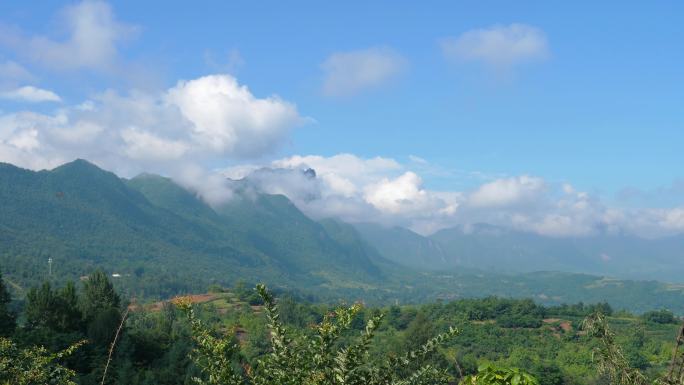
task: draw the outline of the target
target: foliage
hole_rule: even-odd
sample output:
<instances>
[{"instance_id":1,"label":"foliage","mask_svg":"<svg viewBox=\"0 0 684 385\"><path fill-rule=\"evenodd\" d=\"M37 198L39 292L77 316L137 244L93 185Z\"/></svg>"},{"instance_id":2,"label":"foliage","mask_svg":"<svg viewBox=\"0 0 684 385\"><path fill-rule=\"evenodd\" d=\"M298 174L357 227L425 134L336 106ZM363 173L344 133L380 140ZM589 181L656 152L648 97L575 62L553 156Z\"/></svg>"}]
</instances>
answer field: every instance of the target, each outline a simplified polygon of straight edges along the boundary
<instances>
[{"instance_id":1,"label":"foliage","mask_svg":"<svg viewBox=\"0 0 684 385\"><path fill-rule=\"evenodd\" d=\"M11 300L11 297L2 277L2 275L0 272L0 337L10 335L14 331L16 324L15 316L9 308Z\"/></svg>"},{"instance_id":2,"label":"foliage","mask_svg":"<svg viewBox=\"0 0 684 385\"><path fill-rule=\"evenodd\" d=\"M25 314L27 327L32 328L42 327L61 332L75 331L80 329L82 315L78 307L78 301L75 286L72 282L68 282L65 287L55 291L49 282L45 282L38 288L32 288L27 292Z\"/></svg>"},{"instance_id":3,"label":"foliage","mask_svg":"<svg viewBox=\"0 0 684 385\"><path fill-rule=\"evenodd\" d=\"M342 335L349 330L353 320L362 308L358 304L345 308L339 308L325 316L322 322L314 327L313 335L292 335L281 322L277 306L272 295L262 284L256 288L263 301L271 336L271 352L259 359L255 368L247 366L243 369L233 364L239 359L240 347L230 339L213 337L196 316L189 301L182 299L176 301L177 305L186 312L192 326L193 338L197 345L194 355L195 360L205 375L205 379L196 378L199 384L248 384L317 385L446 384L449 378L446 372L428 364L406 375L399 375L400 368L422 360L441 345L459 333L457 329L450 328L448 332L429 340L418 349L399 356L391 356L381 362L370 361L369 352L371 343L383 317L379 315L373 317L367 322L364 330L354 342L345 346L336 346Z\"/></svg>"},{"instance_id":4,"label":"foliage","mask_svg":"<svg viewBox=\"0 0 684 385\"><path fill-rule=\"evenodd\" d=\"M73 354L86 341L80 341L57 353L50 353L43 347L20 348L13 342L6 338L0 337L0 384L7 385L43 385L47 384L64 385L77 385L73 380L76 372L59 364L58 361Z\"/></svg>"},{"instance_id":5,"label":"foliage","mask_svg":"<svg viewBox=\"0 0 684 385\"><path fill-rule=\"evenodd\" d=\"M336 356L343 350L359 345L364 336L369 335L366 353L354 355L350 349L347 367L352 369L360 359L362 365L354 373L373 373L372 368L385 370L398 380L405 380L427 363L433 368L444 369L452 379L478 375L478 363L486 362L498 368L518 368L533 375L544 385L606 385L609 378L598 373L594 364L601 341L579 329L582 314L589 309L606 308L600 304L579 304L549 307L535 304L531 301L493 297L437 302L419 305L396 305L381 307L355 305L348 325L341 311L349 311L351 307L339 309L323 303L313 303L295 292L278 294L276 314L293 361L311 351L310 344L320 343L322 335L335 335L326 355L314 350L321 358L316 365L312 360L299 366L316 373L325 373L319 381L328 381L331 373L319 370L326 365L341 365ZM193 377L208 382L210 378L200 369L212 362L238 376L245 384L259 384L255 377L278 382L277 373L265 374L266 367L274 368L272 322L265 306L248 306L253 297L262 298L252 290L246 290L246 282L231 289L192 298L203 303L192 305L196 331L205 331L206 347L219 346L219 351L199 353L201 344L193 340L193 326L177 307L165 302L153 303L135 303L123 326L113 354L105 383L135 385L190 385ZM30 300L11 303L22 321L10 338L23 350L40 344L49 352L61 351L72 344L86 338L90 341L71 356L59 360L59 364L75 372L74 381L81 385L100 385L108 353L121 318L121 310L104 306L93 306L97 311L90 321L84 321L82 309L86 308L84 279L82 285L67 284L61 287L51 283L49 292L41 285L29 291L50 293L53 305L56 297L65 298L74 313L55 311L55 306L47 306L44 318L72 320L60 323L42 322L30 326L28 320L32 305ZM622 311L604 319L614 331L613 340L620 349L628 367L636 369L651 383L668 371L677 325L645 322L640 317ZM419 359L392 366L387 365L388 359L401 360L406 350L413 350L453 324L460 325L458 338L450 339ZM541 326L523 327L509 323L510 318L531 319ZM338 331L331 334L321 332L321 325L334 325ZM374 329L367 330L368 323L382 316L382 322L374 323ZM202 357L223 357L213 361L201 362ZM290 371L303 381L308 378L296 371Z\"/></svg>"},{"instance_id":6,"label":"foliage","mask_svg":"<svg viewBox=\"0 0 684 385\"><path fill-rule=\"evenodd\" d=\"M479 367L477 374L465 377L460 384L463 385L541 385L534 377L527 373L516 368L511 369L498 367L488 364L486 364Z\"/></svg>"},{"instance_id":7,"label":"foliage","mask_svg":"<svg viewBox=\"0 0 684 385\"><path fill-rule=\"evenodd\" d=\"M653 281L617 281L589 275L546 272L527 274L511 274L521 267L519 258L507 258L515 269L505 269L506 264L494 263L479 266L497 266L498 271L440 268L429 273L403 267L410 259L424 267L429 261L415 256L431 256L433 261L449 259L437 250L446 250L442 241L434 237L426 238L404 229L393 231L381 242L370 241L365 231L335 220L315 221L305 215L284 196L254 193L248 181L231 181L235 200L214 208L168 178L152 175L141 175L130 180L122 179L83 160L78 160L49 171L35 172L0 163L0 263L15 295L23 297L26 287L38 286L46 279L56 288L69 279L75 281L97 269L118 274L112 283L127 297L160 300L184 293L204 291L211 284L229 288L239 279L268 282L274 289L286 287L319 302L354 301L362 298L366 304L413 303L469 297L500 296L535 299L546 305L558 305L562 303L610 301L612 306L638 312L664 307L683 315L682 288ZM484 237L476 250L456 254L471 255L479 265L486 259L508 255L519 234L510 234L514 239ZM539 324L539 316L527 317L512 315L505 320L510 327L534 327ZM492 244L496 251L485 258L480 247ZM391 262L399 251L409 252L410 256ZM470 234L469 239L487 234L489 230ZM50 276L47 264L49 257L53 262ZM545 253L534 253L545 260L550 256Z\"/></svg>"},{"instance_id":8,"label":"foliage","mask_svg":"<svg viewBox=\"0 0 684 385\"><path fill-rule=\"evenodd\" d=\"M83 288L83 293L81 306L84 318L87 320L91 320L104 310L114 309L118 309L121 301L119 296L116 292L112 283L102 270L97 270L84 281Z\"/></svg>"},{"instance_id":9,"label":"foliage","mask_svg":"<svg viewBox=\"0 0 684 385\"><path fill-rule=\"evenodd\" d=\"M599 372L605 375L609 380L611 385L645 385L649 384L658 385L684 385L684 373L682 373L682 357L678 355L677 349L674 350L670 370L666 373L662 373L654 380L648 380L646 375L638 369L631 366L622 351L621 347L616 343L614 334L610 329L606 320L602 314L596 313L586 318L584 322L584 327L587 332L600 341L600 345L595 351ZM680 330L680 334L676 342L678 348L682 343L682 333Z\"/></svg>"},{"instance_id":10,"label":"foliage","mask_svg":"<svg viewBox=\"0 0 684 385\"><path fill-rule=\"evenodd\" d=\"M642 316L643 319L648 322L652 322L662 324L676 324L680 322L674 315L671 311L664 309L658 310L646 312Z\"/></svg>"}]
</instances>

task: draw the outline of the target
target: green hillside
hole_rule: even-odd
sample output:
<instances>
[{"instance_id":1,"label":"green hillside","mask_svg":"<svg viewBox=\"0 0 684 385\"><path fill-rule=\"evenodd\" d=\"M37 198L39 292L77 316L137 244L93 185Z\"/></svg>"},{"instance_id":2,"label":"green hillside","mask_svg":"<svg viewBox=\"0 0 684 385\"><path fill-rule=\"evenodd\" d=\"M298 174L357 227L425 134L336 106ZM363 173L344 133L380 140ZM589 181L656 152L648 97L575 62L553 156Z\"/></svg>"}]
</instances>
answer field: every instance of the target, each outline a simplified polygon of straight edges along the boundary
<instances>
[{"instance_id":1,"label":"green hillside","mask_svg":"<svg viewBox=\"0 0 684 385\"><path fill-rule=\"evenodd\" d=\"M145 175L126 181L83 160L78 160L50 171L33 172L5 164L0 165L0 225L2 237L1 263L6 273L27 286L46 277L48 258L53 258L53 279L77 278L92 271L96 266L121 275L131 290L143 295L162 296L203 289L211 282L230 283L240 278L250 281L267 280L277 285L313 287L324 284L329 287L345 280L345 273L354 272L354 280L374 280L380 272L367 255L358 252L366 246L349 241L342 245L328 233L325 227L306 217L283 196L259 195L238 197L229 204L216 209L209 207L194 195L162 177Z\"/></svg>"},{"instance_id":2,"label":"green hillside","mask_svg":"<svg viewBox=\"0 0 684 385\"><path fill-rule=\"evenodd\" d=\"M536 242L541 237L508 232L493 227L480 229L474 234L441 232L429 239L405 229L363 224L353 226L335 219L316 221L306 216L285 196L256 193L247 181L234 181L234 198L219 207L212 207L168 178L146 174L126 181L81 159L49 171L35 172L0 163L0 268L12 285L15 296L21 297L27 287L34 286L46 279L58 285L68 279L76 280L98 268L117 275L113 283L128 296L143 298L166 298L181 293L202 292L211 284L230 286L239 280L252 283L266 282L273 287L297 292L320 301L362 300L368 303L412 303L494 295L506 297L528 297L545 304L607 301L616 307L640 312L663 307L684 315L684 287L652 281L615 280L588 274L530 272L522 274L515 267L521 242L532 250L524 255L535 255L541 266L545 263L541 245L557 246L559 241L546 239ZM52 258L52 275L48 275L48 258Z\"/></svg>"}]
</instances>

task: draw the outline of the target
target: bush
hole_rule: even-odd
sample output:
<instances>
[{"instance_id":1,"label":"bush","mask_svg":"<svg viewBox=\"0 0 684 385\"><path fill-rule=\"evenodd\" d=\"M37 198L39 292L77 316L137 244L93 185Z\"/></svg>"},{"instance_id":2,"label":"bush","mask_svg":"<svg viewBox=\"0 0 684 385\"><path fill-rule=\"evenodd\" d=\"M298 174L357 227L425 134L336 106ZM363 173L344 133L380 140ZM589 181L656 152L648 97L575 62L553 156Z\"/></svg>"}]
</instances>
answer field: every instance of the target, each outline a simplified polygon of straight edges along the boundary
<instances>
[{"instance_id":1,"label":"bush","mask_svg":"<svg viewBox=\"0 0 684 385\"><path fill-rule=\"evenodd\" d=\"M369 351L374 335L383 318L383 314L370 318L361 334L353 343L338 347L342 334L350 329L353 319L361 311L361 305L357 304L347 308L340 308L324 317L323 321L314 327L314 336L291 335L281 322L279 313L273 297L262 284L256 289L262 300L271 333L270 352L259 359L254 369L241 360L241 347L230 338L218 338L212 335L195 315L192 305L187 299L179 298L175 302L186 314L191 324L193 339L196 345L192 358L205 377L196 379L199 384L222 385L240 384L249 385L370 385L403 384L428 385L448 384L451 379L446 371L425 363L416 370L402 376L403 369L422 361L442 344L460 332L452 327L447 332L429 340L417 349L400 356L390 356L380 361L370 360Z\"/></svg>"},{"instance_id":2,"label":"bush","mask_svg":"<svg viewBox=\"0 0 684 385\"><path fill-rule=\"evenodd\" d=\"M675 317L673 313L670 311L663 309L664 310L653 311L647 312L642 315L642 319L646 321L661 324L675 324L679 323L679 319Z\"/></svg>"},{"instance_id":3,"label":"bush","mask_svg":"<svg viewBox=\"0 0 684 385\"><path fill-rule=\"evenodd\" d=\"M44 347L25 348L27 349L20 348L10 340L6 338L0 337L0 384L24 385L45 384L76 385L72 380L75 375L75 372L60 365L57 361L70 355L78 348L86 342L84 341L80 342L59 353L49 353Z\"/></svg>"}]
</instances>

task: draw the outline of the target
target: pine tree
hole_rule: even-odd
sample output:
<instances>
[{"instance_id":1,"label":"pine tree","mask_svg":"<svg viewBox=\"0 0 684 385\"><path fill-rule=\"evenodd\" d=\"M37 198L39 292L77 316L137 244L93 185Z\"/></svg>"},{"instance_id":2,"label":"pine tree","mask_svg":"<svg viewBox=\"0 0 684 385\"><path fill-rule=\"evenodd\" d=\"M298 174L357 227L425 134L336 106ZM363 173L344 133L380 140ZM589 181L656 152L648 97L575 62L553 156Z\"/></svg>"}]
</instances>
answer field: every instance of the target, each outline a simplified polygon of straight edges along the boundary
<instances>
[{"instance_id":1,"label":"pine tree","mask_svg":"<svg viewBox=\"0 0 684 385\"><path fill-rule=\"evenodd\" d=\"M54 328L56 319L55 314L58 307L56 297L49 282L45 282L38 288L34 287L29 290L26 297L26 306L25 311L26 319L26 323L29 328L37 328L41 327Z\"/></svg>"},{"instance_id":2,"label":"pine tree","mask_svg":"<svg viewBox=\"0 0 684 385\"><path fill-rule=\"evenodd\" d=\"M0 336L7 336L11 335L14 330L16 326L16 320L14 315L11 311L9 307L11 301L11 297L2 277L2 275L0 272Z\"/></svg>"},{"instance_id":3,"label":"pine tree","mask_svg":"<svg viewBox=\"0 0 684 385\"><path fill-rule=\"evenodd\" d=\"M81 300L81 307L85 321L91 321L98 316L99 313L106 312L112 309L119 309L121 300L119 296L114 289L113 285L104 272L98 270L89 276L87 280L84 282L83 293Z\"/></svg>"}]
</instances>

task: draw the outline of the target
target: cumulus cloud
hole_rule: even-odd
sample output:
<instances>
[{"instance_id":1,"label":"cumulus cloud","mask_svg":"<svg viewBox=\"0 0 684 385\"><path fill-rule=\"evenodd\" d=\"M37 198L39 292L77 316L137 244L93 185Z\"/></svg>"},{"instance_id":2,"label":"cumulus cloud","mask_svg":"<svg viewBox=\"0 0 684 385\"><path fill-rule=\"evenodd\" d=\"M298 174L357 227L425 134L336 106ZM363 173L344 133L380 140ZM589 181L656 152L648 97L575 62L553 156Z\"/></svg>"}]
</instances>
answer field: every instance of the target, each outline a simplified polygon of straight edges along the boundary
<instances>
[{"instance_id":1,"label":"cumulus cloud","mask_svg":"<svg viewBox=\"0 0 684 385\"><path fill-rule=\"evenodd\" d=\"M18 101L33 102L31 103L42 102L60 102L61 98L57 94L52 91L30 86L24 86L22 87L8 91L0 92L0 98Z\"/></svg>"},{"instance_id":2,"label":"cumulus cloud","mask_svg":"<svg viewBox=\"0 0 684 385\"><path fill-rule=\"evenodd\" d=\"M238 175L246 173L246 179L263 192L287 195L303 211L314 218L337 217L350 222L377 222L385 224L406 226L420 232L427 233L443 227L455 213L458 206L459 194L430 191L424 188L421 177L393 159L380 157L363 158L350 154L338 154L330 157L316 156L294 156L273 161L264 168L239 166L224 171L224 175ZM315 169L315 177L303 170Z\"/></svg>"},{"instance_id":3,"label":"cumulus cloud","mask_svg":"<svg viewBox=\"0 0 684 385\"><path fill-rule=\"evenodd\" d=\"M498 207L521 203L532 200L537 197L545 190L545 182L540 178L524 175L516 177L499 179L482 185L470 195L469 203L476 207Z\"/></svg>"},{"instance_id":4,"label":"cumulus cloud","mask_svg":"<svg viewBox=\"0 0 684 385\"><path fill-rule=\"evenodd\" d=\"M253 156L270 151L280 143L291 127L302 121L295 106L275 96L262 99L255 98L246 86L238 84L236 79L228 75L204 76L191 81L182 81L175 87L168 91L166 99L170 104L177 106L184 117L191 122L192 134L193 138L204 147L219 153L228 153L243 157Z\"/></svg>"},{"instance_id":5,"label":"cumulus cloud","mask_svg":"<svg viewBox=\"0 0 684 385\"><path fill-rule=\"evenodd\" d=\"M407 172L394 179L384 178L376 183L370 185L365 188L364 195L364 199L375 207L383 211L393 213L397 213L414 210L421 207L427 197L426 191L421 188L422 180L418 175L412 172Z\"/></svg>"},{"instance_id":6,"label":"cumulus cloud","mask_svg":"<svg viewBox=\"0 0 684 385\"><path fill-rule=\"evenodd\" d=\"M507 26L498 25L488 28L468 31L457 37L446 38L441 41L442 51L446 58L456 61L474 61L481 62L496 70L508 70L517 64L546 59L549 55L549 49L547 39L543 31L538 28L524 24L513 23Z\"/></svg>"},{"instance_id":7,"label":"cumulus cloud","mask_svg":"<svg viewBox=\"0 0 684 385\"><path fill-rule=\"evenodd\" d=\"M175 176L178 172L178 164L208 165L227 160L232 161L269 154L286 138L289 131L304 120L297 112L296 106L275 96L258 98L229 75L213 75L179 83L166 91L158 93L147 93L136 91L121 95L113 91L104 92L79 105L62 107L51 114L21 111L0 115L0 160L35 169L50 168L75 158L86 158L125 177L143 171L158 172Z\"/></svg>"},{"instance_id":8,"label":"cumulus cloud","mask_svg":"<svg viewBox=\"0 0 684 385\"><path fill-rule=\"evenodd\" d=\"M401 55L386 47L377 47L356 51L333 53L320 65L324 73L323 93L330 96L345 96L352 95L367 89L374 88L387 83L398 75L405 69L407 62Z\"/></svg>"},{"instance_id":9,"label":"cumulus cloud","mask_svg":"<svg viewBox=\"0 0 684 385\"><path fill-rule=\"evenodd\" d=\"M425 187L418 170L412 168L421 164L414 161L402 164L391 158L362 158L349 153L331 156L294 156L273 161L263 165L243 165L224 170L223 174L242 177L260 192L286 195L305 213L314 218L337 217L349 222L370 222L407 227L422 234L429 234L441 229L456 226L468 227L481 222L552 237L583 237L604 234L634 234L647 237L654 237L684 232L684 208L660 209L625 209L609 207L596 196L579 190L567 183L553 184L539 177L524 175L494 179L469 190L436 191ZM304 170L314 168L316 176Z\"/></svg>"},{"instance_id":10,"label":"cumulus cloud","mask_svg":"<svg viewBox=\"0 0 684 385\"><path fill-rule=\"evenodd\" d=\"M46 36L25 36L16 31L5 28L0 39L0 43L10 47L37 63L50 68L63 69L81 69L110 70L118 59L118 47L126 40L135 35L137 28L117 20L109 4L102 1L84 1L67 7L61 13L60 26L67 31L66 39L58 40L52 39Z\"/></svg>"}]
</instances>

